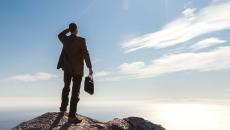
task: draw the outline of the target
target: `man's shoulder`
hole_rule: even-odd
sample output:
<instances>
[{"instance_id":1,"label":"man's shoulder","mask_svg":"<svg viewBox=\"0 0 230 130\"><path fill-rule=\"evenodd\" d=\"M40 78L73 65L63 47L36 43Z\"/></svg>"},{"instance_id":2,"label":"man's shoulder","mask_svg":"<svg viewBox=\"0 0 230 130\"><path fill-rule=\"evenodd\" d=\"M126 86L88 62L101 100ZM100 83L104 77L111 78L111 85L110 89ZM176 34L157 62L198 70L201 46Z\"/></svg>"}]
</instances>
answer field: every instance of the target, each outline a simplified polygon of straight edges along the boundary
<instances>
[{"instance_id":1,"label":"man's shoulder","mask_svg":"<svg viewBox=\"0 0 230 130\"><path fill-rule=\"evenodd\" d=\"M85 38L81 37L78 36L77 38L82 41L85 41Z\"/></svg>"}]
</instances>

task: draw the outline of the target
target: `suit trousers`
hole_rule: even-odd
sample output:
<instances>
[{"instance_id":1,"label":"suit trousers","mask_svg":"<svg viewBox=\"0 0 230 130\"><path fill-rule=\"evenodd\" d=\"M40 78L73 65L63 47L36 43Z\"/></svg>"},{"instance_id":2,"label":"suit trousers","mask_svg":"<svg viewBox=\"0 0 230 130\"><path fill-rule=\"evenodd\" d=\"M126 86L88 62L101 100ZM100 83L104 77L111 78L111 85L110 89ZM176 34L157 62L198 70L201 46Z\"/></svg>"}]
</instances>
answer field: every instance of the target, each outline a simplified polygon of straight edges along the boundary
<instances>
[{"instance_id":1,"label":"suit trousers","mask_svg":"<svg viewBox=\"0 0 230 130\"><path fill-rule=\"evenodd\" d=\"M74 117L76 113L77 109L77 103L79 102L80 98L79 98L81 82L82 80L82 76L80 75L76 75L69 73L64 72L64 87L62 91L62 100L61 104L60 111L66 111L68 104L69 100L69 96L71 80L72 80L72 93L70 103L69 115L70 117Z\"/></svg>"}]
</instances>

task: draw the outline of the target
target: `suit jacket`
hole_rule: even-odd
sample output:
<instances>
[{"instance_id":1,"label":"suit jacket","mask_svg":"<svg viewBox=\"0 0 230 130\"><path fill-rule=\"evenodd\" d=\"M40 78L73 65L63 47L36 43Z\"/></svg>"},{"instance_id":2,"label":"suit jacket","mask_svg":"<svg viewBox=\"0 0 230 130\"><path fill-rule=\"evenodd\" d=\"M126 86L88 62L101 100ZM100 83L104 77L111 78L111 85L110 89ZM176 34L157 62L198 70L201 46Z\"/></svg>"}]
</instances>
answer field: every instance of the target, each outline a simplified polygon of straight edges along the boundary
<instances>
[{"instance_id":1,"label":"suit jacket","mask_svg":"<svg viewBox=\"0 0 230 130\"><path fill-rule=\"evenodd\" d=\"M63 44L63 48L58 62L57 69L58 69L62 68L63 70L64 71L68 73L75 74L83 76L84 66L84 59L88 68L92 68L92 67L89 54L87 48L86 43L84 38L73 35L68 36L66 35L68 32L69 31L65 30L59 34L58 37L59 39L62 43Z\"/></svg>"}]
</instances>

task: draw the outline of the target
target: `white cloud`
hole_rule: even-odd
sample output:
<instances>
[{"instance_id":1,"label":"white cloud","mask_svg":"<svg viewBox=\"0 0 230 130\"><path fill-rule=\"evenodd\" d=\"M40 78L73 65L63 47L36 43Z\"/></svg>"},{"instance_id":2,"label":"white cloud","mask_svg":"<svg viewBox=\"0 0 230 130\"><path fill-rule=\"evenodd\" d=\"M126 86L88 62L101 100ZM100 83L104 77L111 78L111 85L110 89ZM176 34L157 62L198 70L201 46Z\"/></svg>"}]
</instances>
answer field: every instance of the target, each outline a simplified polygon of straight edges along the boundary
<instances>
[{"instance_id":1,"label":"white cloud","mask_svg":"<svg viewBox=\"0 0 230 130\"><path fill-rule=\"evenodd\" d=\"M193 70L200 71L209 71L214 70L229 69L230 67L230 48L229 46L227 47L220 47L212 51L207 52L193 53L188 53L172 54L161 57L159 59L153 60L151 64L147 65L143 62L124 63L119 67L121 72L124 74L134 76L137 78L155 77L156 76L168 73L183 71Z\"/></svg>"},{"instance_id":2,"label":"white cloud","mask_svg":"<svg viewBox=\"0 0 230 130\"><path fill-rule=\"evenodd\" d=\"M136 74L140 73L139 70L143 69L144 66L145 68L145 63L140 61L136 62L130 63L125 63L119 66L120 72L124 74Z\"/></svg>"},{"instance_id":3,"label":"white cloud","mask_svg":"<svg viewBox=\"0 0 230 130\"><path fill-rule=\"evenodd\" d=\"M37 72L39 73L31 74L25 74L13 76L9 79L12 79L22 81L30 82L44 80L48 80L56 77L58 77L52 74L41 72Z\"/></svg>"},{"instance_id":4,"label":"white cloud","mask_svg":"<svg viewBox=\"0 0 230 130\"><path fill-rule=\"evenodd\" d=\"M98 71L100 72L96 72L94 75L94 77L104 77L110 75L110 72L106 71Z\"/></svg>"},{"instance_id":5,"label":"white cloud","mask_svg":"<svg viewBox=\"0 0 230 130\"><path fill-rule=\"evenodd\" d=\"M196 9L185 9L184 13L185 14L180 17L172 21L166 25L160 30L156 32L151 33L141 36L135 38L127 41L122 44L122 48L126 48L126 52L130 52L138 50L144 48L164 48L172 46L179 44L181 44L192 39L204 34L230 29L230 1L225 1L219 3L211 4L208 6L200 10L196 11L194 10Z\"/></svg>"},{"instance_id":6,"label":"white cloud","mask_svg":"<svg viewBox=\"0 0 230 130\"><path fill-rule=\"evenodd\" d=\"M222 44L226 42L227 41L223 40L213 37L209 38L208 38L200 41L194 44L189 48L191 48L195 50L197 50L205 48L216 45L218 45Z\"/></svg>"},{"instance_id":7,"label":"white cloud","mask_svg":"<svg viewBox=\"0 0 230 130\"><path fill-rule=\"evenodd\" d=\"M188 8L186 9L181 13L184 14L185 17L190 20L194 20L195 19L194 12L197 10L194 8Z\"/></svg>"}]
</instances>

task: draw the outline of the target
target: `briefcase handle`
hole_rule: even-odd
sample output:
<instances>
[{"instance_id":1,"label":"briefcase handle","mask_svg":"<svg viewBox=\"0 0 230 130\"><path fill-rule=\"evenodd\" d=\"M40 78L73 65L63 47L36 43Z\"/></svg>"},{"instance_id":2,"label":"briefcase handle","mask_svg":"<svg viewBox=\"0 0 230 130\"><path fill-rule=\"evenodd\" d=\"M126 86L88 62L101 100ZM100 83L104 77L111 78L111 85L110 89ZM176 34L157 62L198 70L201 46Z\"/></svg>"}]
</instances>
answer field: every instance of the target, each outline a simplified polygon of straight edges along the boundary
<instances>
[{"instance_id":1,"label":"briefcase handle","mask_svg":"<svg viewBox=\"0 0 230 130\"><path fill-rule=\"evenodd\" d=\"M92 80L93 80L93 75L92 74L90 75L89 73L88 77Z\"/></svg>"}]
</instances>

